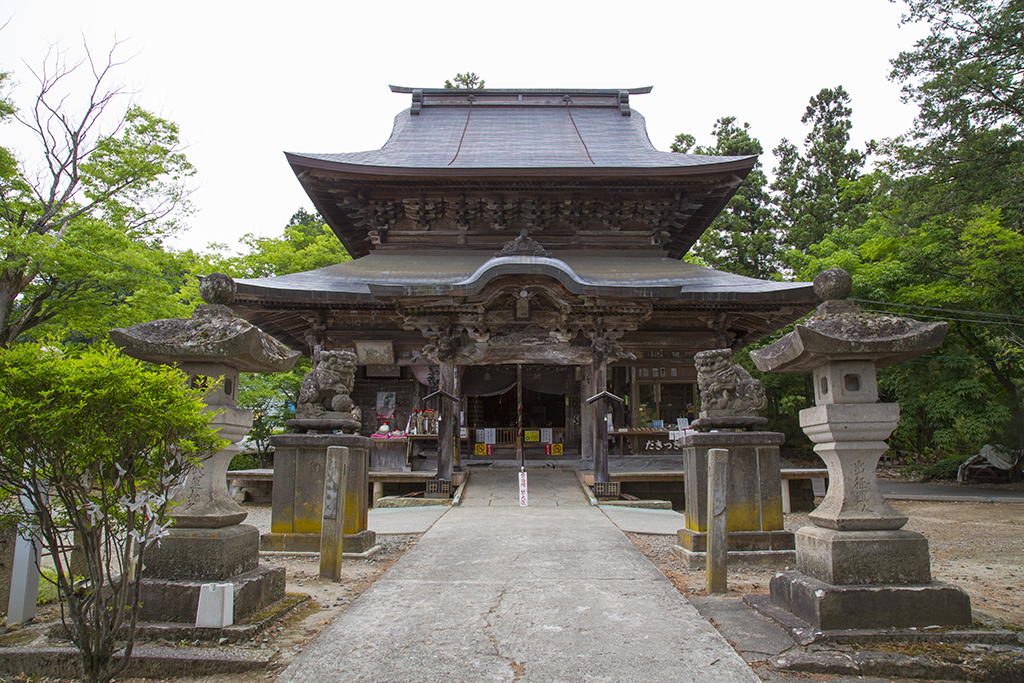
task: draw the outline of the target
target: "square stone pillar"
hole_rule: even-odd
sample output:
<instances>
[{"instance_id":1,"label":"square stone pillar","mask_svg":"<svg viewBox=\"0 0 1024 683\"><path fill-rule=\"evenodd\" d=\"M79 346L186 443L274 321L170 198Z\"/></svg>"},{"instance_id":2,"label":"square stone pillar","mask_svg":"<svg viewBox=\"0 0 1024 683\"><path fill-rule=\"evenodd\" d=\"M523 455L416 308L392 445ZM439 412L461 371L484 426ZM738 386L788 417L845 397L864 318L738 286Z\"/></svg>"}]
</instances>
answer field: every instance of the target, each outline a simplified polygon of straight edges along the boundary
<instances>
[{"instance_id":1,"label":"square stone pillar","mask_svg":"<svg viewBox=\"0 0 1024 683\"><path fill-rule=\"evenodd\" d=\"M730 451L728 489L728 542L730 563L778 566L793 565L795 561L794 535L784 529L780 472L780 447L785 439L784 434L772 432L722 432L688 434L682 440L685 481L685 528L678 531L678 543L674 548L677 555L691 568L702 568L706 560L708 504L707 499L708 451L712 449L726 449Z\"/></svg>"},{"instance_id":2,"label":"square stone pillar","mask_svg":"<svg viewBox=\"0 0 1024 683\"><path fill-rule=\"evenodd\" d=\"M375 535L367 530L369 487L369 453L372 443L370 438L355 435L335 434L285 434L270 437L275 450L272 502L271 532L260 537L261 550L278 551L315 552L320 551L323 507L324 473L328 447L341 446L360 450L362 467L358 477L352 477L346 484L346 506L352 501L355 507L346 513L344 545L346 554L364 554L375 546Z\"/></svg>"}]
</instances>

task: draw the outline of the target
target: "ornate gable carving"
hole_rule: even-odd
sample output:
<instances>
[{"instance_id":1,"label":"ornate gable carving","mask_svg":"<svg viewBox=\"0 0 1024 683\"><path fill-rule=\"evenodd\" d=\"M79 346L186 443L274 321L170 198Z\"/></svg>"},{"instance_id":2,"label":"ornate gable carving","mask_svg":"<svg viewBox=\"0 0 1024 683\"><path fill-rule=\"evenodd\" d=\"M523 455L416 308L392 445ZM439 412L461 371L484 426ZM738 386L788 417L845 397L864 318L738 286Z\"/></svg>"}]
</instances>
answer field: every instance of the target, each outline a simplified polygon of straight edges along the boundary
<instances>
[{"instance_id":1,"label":"ornate gable carving","mask_svg":"<svg viewBox=\"0 0 1024 683\"><path fill-rule=\"evenodd\" d=\"M529 256L550 257L551 255L543 246L531 238L527 234L527 230L523 229L520 233L520 236L509 242L498 252L495 255L495 257L518 256Z\"/></svg>"}]
</instances>

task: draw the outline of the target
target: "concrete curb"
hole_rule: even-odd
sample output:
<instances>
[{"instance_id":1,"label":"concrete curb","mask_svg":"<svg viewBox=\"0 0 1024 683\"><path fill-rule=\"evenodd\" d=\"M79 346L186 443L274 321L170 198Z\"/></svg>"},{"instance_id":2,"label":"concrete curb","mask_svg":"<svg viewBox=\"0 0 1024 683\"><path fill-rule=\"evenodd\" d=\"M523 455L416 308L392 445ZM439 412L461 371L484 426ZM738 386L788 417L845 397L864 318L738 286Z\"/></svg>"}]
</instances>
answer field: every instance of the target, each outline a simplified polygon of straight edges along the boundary
<instances>
[{"instance_id":1,"label":"concrete curb","mask_svg":"<svg viewBox=\"0 0 1024 683\"><path fill-rule=\"evenodd\" d=\"M769 665L776 670L805 673L864 676L909 679L932 679L971 681L991 681L995 683L1024 680L1024 662L1020 659L977 664L969 666L939 661L926 656L913 656L891 653L869 652L843 653L835 652L793 652L779 655L768 660Z\"/></svg>"},{"instance_id":2,"label":"concrete curb","mask_svg":"<svg viewBox=\"0 0 1024 683\"><path fill-rule=\"evenodd\" d=\"M466 487L472 474L472 470L466 472L462 482L457 489L451 502L451 506L456 507L461 505L463 495Z\"/></svg>"},{"instance_id":3,"label":"concrete curb","mask_svg":"<svg viewBox=\"0 0 1024 683\"><path fill-rule=\"evenodd\" d=\"M575 474L584 493L586 495L591 506L598 506L599 504L590 487L586 483L584 476L580 470L575 470Z\"/></svg>"}]
</instances>

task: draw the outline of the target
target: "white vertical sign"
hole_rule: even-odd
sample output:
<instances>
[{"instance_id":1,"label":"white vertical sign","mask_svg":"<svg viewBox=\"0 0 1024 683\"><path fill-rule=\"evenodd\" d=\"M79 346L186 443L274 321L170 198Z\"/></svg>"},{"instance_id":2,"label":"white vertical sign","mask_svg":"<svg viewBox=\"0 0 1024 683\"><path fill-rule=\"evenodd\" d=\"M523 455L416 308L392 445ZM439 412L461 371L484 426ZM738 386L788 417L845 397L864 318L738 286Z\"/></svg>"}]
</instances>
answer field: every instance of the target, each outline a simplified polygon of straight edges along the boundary
<instances>
[{"instance_id":1,"label":"white vertical sign","mask_svg":"<svg viewBox=\"0 0 1024 683\"><path fill-rule=\"evenodd\" d=\"M523 469L519 474L519 506L528 506L527 487L527 472Z\"/></svg>"}]
</instances>

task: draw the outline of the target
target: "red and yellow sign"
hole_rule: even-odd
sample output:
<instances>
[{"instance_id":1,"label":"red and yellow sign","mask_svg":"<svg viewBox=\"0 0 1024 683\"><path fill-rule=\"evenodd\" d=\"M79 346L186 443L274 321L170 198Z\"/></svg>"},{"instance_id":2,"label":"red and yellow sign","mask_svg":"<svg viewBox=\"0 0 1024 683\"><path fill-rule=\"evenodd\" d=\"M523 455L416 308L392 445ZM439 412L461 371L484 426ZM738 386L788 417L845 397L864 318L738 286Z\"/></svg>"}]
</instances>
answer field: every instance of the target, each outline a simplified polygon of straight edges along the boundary
<instances>
[{"instance_id":1,"label":"red and yellow sign","mask_svg":"<svg viewBox=\"0 0 1024 683\"><path fill-rule=\"evenodd\" d=\"M552 444L545 444L545 455L560 456L563 454L563 444L559 443L554 443Z\"/></svg>"},{"instance_id":2,"label":"red and yellow sign","mask_svg":"<svg viewBox=\"0 0 1024 683\"><path fill-rule=\"evenodd\" d=\"M474 453L478 456L482 456L493 455L493 445L481 443L475 444Z\"/></svg>"}]
</instances>

